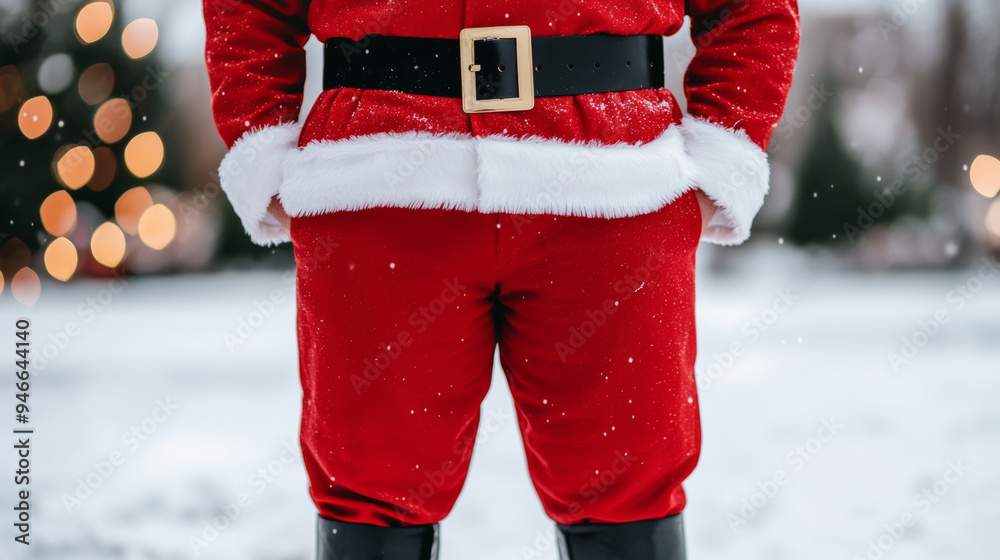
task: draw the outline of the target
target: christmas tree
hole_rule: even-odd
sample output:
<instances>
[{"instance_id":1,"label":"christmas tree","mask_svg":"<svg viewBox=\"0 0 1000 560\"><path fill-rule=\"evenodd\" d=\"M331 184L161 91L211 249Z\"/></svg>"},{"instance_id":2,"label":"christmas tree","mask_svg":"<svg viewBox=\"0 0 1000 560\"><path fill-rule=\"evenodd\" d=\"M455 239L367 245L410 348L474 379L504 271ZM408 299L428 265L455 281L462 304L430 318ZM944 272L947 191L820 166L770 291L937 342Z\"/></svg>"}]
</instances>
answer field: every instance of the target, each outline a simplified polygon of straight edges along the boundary
<instances>
[{"instance_id":1,"label":"christmas tree","mask_svg":"<svg viewBox=\"0 0 1000 560\"><path fill-rule=\"evenodd\" d=\"M22 304L37 298L40 272L63 282L81 275L104 275L121 272L133 252L158 251L172 243L178 224L169 203L172 189L163 185L178 185L181 159L172 146L164 84L167 75L157 59L158 30L155 21L144 18L125 23L117 6L108 0L73 3L63 0L30 0L19 13L5 14L1 28L4 46L0 53L0 246L0 274Z\"/></svg>"}]
</instances>

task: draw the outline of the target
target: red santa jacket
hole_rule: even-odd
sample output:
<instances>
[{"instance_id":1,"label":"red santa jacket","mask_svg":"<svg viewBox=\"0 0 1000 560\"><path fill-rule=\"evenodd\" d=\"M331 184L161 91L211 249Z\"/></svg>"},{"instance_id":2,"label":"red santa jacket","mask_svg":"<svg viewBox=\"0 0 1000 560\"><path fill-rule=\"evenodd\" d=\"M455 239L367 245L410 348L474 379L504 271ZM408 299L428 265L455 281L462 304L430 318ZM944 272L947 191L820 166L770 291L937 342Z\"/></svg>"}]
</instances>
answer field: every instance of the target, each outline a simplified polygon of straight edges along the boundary
<instances>
[{"instance_id":1,"label":"red santa jacket","mask_svg":"<svg viewBox=\"0 0 1000 560\"><path fill-rule=\"evenodd\" d=\"M616 217L650 213L695 186L709 195L720 209L706 231L706 240L727 244L745 241L768 188L767 145L783 111L797 54L799 26L796 0L511 0L507 1L305 0L203 0L207 31L206 54L216 126L230 150L220 166L221 185L254 241L261 244L284 242L289 237L265 210L275 193L291 216L376 206L390 206ZM465 114L458 99L349 88L325 90L302 123L298 123L306 68L303 46L311 33L323 42L332 37L360 39L367 34L457 38L461 28L527 24L533 36L601 33L673 35L681 28L685 15L690 16L695 54L683 77L689 115L683 115L672 93L665 88L540 98L529 111ZM685 71L668 57L667 72Z\"/></svg>"}]
</instances>

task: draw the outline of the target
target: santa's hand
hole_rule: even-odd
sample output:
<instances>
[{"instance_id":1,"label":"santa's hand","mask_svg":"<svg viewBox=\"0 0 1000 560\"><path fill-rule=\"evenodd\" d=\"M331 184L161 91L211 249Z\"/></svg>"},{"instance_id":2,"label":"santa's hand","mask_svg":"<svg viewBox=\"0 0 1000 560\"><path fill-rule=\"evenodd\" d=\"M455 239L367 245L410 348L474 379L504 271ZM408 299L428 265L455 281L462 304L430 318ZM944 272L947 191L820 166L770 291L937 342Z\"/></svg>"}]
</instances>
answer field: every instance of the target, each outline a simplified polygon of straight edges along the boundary
<instances>
[{"instance_id":1,"label":"santa's hand","mask_svg":"<svg viewBox=\"0 0 1000 560\"><path fill-rule=\"evenodd\" d=\"M701 211L702 221L702 233L703 233L717 210L717 206L711 198L699 189L693 189Z\"/></svg>"},{"instance_id":2,"label":"santa's hand","mask_svg":"<svg viewBox=\"0 0 1000 560\"><path fill-rule=\"evenodd\" d=\"M281 204L277 195L272 196L272 197L268 207L269 214L284 228L286 232L290 230L290 217Z\"/></svg>"}]
</instances>

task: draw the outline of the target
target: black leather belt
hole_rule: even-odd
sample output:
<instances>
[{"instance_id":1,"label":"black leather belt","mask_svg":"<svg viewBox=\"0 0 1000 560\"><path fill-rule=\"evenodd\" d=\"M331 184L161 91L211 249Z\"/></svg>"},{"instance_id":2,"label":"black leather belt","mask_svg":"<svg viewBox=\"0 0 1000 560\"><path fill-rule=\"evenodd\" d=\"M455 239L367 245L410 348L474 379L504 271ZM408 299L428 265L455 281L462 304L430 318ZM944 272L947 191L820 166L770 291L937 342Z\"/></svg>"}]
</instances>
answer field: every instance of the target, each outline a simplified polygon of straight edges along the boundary
<instances>
[{"instance_id":1,"label":"black leather belt","mask_svg":"<svg viewBox=\"0 0 1000 560\"><path fill-rule=\"evenodd\" d=\"M407 93L463 99L465 112L513 111L531 109L534 98L664 87L664 62L661 35L626 36L603 34L531 37L526 26L463 29L458 40L452 39L369 35L357 41L346 38L331 38L325 44L323 85L325 89L344 87L398 91Z\"/></svg>"}]
</instances>

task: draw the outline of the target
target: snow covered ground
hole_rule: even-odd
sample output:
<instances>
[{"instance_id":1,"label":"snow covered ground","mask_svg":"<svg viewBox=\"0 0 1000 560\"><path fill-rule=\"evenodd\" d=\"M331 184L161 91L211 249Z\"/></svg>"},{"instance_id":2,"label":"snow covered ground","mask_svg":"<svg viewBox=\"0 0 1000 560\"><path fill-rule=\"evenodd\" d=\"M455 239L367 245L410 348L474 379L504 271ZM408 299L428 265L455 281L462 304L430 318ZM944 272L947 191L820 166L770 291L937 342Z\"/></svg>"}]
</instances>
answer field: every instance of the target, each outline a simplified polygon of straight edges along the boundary
<instances>
[{"instance_id":1,"label":"snow covered ground","mask_svg":"<svg viewBox=\"0 0 1000 560\"><path fill-rule=\"evenodd\" d=\"M976 269L936 274L855 274L825 270L809 260L768 259L752 273L702 274L699 286L700 358L704 447L700 463L688 484L687 529L692 560L893 558L903 560L996 558L1000 537L1000 273L980 280ZM107 280L43 285L43 297L32 310L20 309L6 292L0 299L0 349L13 346L13 318L30 317L36 352L48 352L50 360L32 379L32 546L13 544L12 438L0 453L0 557L67 560L111 559L307 559L312 554L314 515L297 446L298 399L292 286L283 272L233 271L206 275L133 279L115 294ZM443 528L443 560L556 559L552 531L529 484L505 382L499 376L483 406L485 423L466 488ZM259 327L237 332L259 301L278 300ZM8 377L0 394L0 414L9 426L14 400ZM235 519L221 531L206 530L206 523L226 512ZM902 349L904 336L920 345L915 355Z\"/></svg>"}]
</instances>

